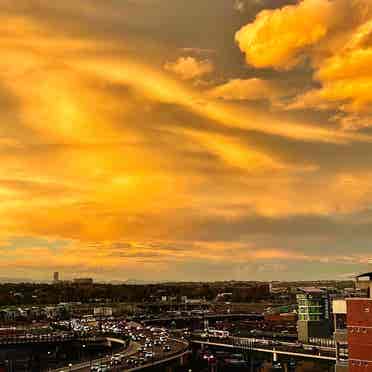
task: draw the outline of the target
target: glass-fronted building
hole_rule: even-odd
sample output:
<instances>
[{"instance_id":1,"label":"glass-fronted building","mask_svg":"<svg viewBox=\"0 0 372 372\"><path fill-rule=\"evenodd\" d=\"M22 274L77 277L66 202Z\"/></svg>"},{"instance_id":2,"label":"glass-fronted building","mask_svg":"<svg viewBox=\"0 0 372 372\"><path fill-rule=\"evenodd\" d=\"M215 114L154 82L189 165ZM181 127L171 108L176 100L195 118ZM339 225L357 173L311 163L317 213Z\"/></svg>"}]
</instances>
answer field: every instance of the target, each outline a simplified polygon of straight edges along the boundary
<instances>
[{"instance_id":1,"label":"glass-fronted building","mask_svg":"<svg viewBox=\"0 0 372 372\"><path fill-rule=\"evenodd\" d=\"M330 337L331 333L331 324L330 303L328 293L322 289L316 288L301 288L299 294L297 294L298 314L298 336L301 341L308 342L310 338L323 338Z\"/></svg>"}]
</instances>

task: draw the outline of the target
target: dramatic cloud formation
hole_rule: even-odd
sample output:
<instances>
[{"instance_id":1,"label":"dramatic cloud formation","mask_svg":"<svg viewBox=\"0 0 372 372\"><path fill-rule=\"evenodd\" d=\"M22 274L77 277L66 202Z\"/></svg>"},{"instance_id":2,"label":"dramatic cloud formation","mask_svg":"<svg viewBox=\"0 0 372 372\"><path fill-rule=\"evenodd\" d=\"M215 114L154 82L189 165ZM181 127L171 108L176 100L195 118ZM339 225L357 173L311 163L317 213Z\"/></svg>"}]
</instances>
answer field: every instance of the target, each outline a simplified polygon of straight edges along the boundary
<instances>
[{"instance_id":1,"label":"dramatic cloud formation","mask_svg":"<svg viewBox=\"0 0 372 372\"><path fill-rule=\"evenodd\" d=\"M243 27L235 36L240 48L246 55L247 63L259 68L268 67L285 70L291 69L304 59L308 58L314 70L314 80L320 84L322 88L315 88L300 95L287 107L291 109L300 109L309 108L339 111L332 117L346 129L356 129L371 126L371 69L370 62L372 54L371 36L372 32L372 3L368 0L357 0L353 1L339 0L301 0L298 4L285 6L284 8L260 12L253 22Z\"/></svg>"},{"instance_id":2,"label":"dramatic cloud formation","mask_svg":"<svg viewBox=\"0 0 372 372\"><path fill-rule=\"evenodd\" d=\"M336 15L333 11L333 4L327 0L304 0L295 5L289 5L280 9L270 10L264 10L258 14L254 22L245 26L237 33L235 37L241 50L246 54L246 59L248 63L256 67L271 67L283 69L289 69L298 63L303 54L305 49L315 44L324 38L327 34L331 23L335 22Z\"/></svg>"},{"instance_id":3,"label":"dramatic cloud formation","mask_svg":"<svg viewBox=\"0 0 372 372\"><path fill-rule=\"evenodd\" d=\"M104 280L133 277L148 280L291 279L307 276L328 277L354 272L369 259L371 232L372 177L370 166L372 136L369 131L346 131L335 125L335 120L359 128L371 114L370 109L370 7L367 1L264 0L235 12L231 0L219 1L213 6L197 0L108 1L94 0L89 2L34 0L0 0L0 197L0 266L4 276L48 278L53 270L61 270L66 278L80 273ZM236 36L242 51L234 45L234 34L241 29ZM242 50L250 65L244 65Z\"/></svg>"},{"instance_id":4,"label":"dramatic cloud formation","mask_svg":"<svg viewBox=\"0 0 372 372\"><path fill-rule=\"evenodd\" d=\"M341 121L346 129L356 129L372 125L372 97L371 93L372 81L372 69L370 63L372 56L372 21L370 20L363 23L351 32L344 45L338 50L333 52L332 55L318 62L317 70L315 74L315 79L321 83L322 88L312 90L297 98L296 102L292 106L292 108L317 107L338 109L346 114L341 116ZM372 15L372 5L368 11Z\"/></svg>"}]
</instances>

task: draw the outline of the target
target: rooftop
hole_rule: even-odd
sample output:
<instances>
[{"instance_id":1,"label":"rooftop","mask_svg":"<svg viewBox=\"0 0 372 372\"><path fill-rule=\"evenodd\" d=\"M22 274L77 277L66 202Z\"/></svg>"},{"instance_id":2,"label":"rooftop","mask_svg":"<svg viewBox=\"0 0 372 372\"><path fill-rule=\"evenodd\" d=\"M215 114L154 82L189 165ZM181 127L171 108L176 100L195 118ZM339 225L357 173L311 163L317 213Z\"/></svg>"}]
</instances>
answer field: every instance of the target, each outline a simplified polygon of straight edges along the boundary
<instances>
[{"instance_id":1,"label":"rooftop","mask_svg":"<svg viewBox=\"0 0 372 372\"><path fill-rule=\"evenodd\" d=\"M369 280L372 280L372 272L366 272L368 273L364 273L356 276L357 281L360 278L369 278Z\"/></svg>"},{"instance_id":2,"label":"rooftop","mask_svg":"<svg viewBox=\"0 0 372 372\"><path fill-rule=\"evenodd\" d=\"M322 294L326 293L325 291L319 288L315 287L302 287L304 288L299 288L299 290L305 293L312 294Z\"/></svg>"}]
</instances>

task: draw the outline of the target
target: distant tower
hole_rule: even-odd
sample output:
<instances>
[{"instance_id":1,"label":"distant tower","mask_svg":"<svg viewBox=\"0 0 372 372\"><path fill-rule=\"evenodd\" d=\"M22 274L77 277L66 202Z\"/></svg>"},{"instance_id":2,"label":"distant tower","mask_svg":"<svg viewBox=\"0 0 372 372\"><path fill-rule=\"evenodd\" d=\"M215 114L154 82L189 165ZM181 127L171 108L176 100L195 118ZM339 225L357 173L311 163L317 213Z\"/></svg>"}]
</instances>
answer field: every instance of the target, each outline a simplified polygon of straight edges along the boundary
<instances>
[{"instance_id":1,"label":"distant tower","mask_svg":"<svg viewBox=\"0 0 372 372\"><path fill-rule=\"evenodd\" d=\"M59 272L54 272L53 277L53 281L54 283L58 283L59 281Z\"/></svg>"}]
</instances>

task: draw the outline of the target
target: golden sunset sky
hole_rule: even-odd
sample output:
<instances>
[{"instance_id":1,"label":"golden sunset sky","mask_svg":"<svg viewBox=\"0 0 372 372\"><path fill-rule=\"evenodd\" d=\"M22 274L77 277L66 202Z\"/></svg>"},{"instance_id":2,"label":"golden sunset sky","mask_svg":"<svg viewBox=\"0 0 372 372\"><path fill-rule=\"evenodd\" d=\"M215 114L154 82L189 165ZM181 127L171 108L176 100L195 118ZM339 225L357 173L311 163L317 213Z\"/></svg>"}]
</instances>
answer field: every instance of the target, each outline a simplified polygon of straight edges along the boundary
<instances>
[{"instance_id":1,"label":"golden sunset sky","mask_svg":"<svg viewBox=\"0 0 372 372\"><path fill-rule=\"evenodd\" d=\"M210 280L341 279L363 270L372 254L372 0L0 0L0 278L49 279L53 271L60 271L62 277L91 276L98 280Z\"/></svg>"}]
</instances>

